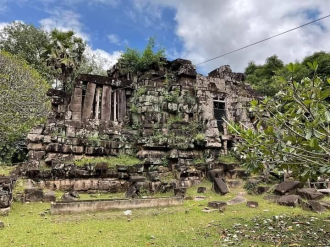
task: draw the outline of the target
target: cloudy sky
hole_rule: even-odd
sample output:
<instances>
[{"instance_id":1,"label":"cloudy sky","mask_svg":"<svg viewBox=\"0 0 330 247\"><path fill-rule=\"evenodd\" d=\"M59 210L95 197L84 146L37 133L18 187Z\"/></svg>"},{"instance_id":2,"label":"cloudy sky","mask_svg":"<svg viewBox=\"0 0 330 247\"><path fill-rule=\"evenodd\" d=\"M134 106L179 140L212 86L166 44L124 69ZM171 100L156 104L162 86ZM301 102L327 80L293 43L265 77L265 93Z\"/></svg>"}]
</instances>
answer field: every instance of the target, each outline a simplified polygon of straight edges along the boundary
<instances>
[{"instance_id":1,"label":"cloudy sky","mask_svg":"<svg viewBox=\"0 0 330 247\"><path fill-rule=\"evenodd\" d=\"M108 59L109 63L114 63L126 46L141 49L145 46L148 37L156 36L158 42L166 49L168 58L172 59L180 57L192 60L196 64L221 54L225 53L284 31L329 14L330 6L330 0L287 0L283 1L275 0L0 0L0 28L12 21L17 20L43 27L48 30L55 28L66 30L73 30L87 41L93 51ZM205 64L198 67L198 71L205 74L213 69L228 63L234 71L242 72L250 60L262 64L268 56L276 54L286 62L300 60L305 56L321 50L330 51L330 18L263 43Z\"/></svg>"}]
</instances>

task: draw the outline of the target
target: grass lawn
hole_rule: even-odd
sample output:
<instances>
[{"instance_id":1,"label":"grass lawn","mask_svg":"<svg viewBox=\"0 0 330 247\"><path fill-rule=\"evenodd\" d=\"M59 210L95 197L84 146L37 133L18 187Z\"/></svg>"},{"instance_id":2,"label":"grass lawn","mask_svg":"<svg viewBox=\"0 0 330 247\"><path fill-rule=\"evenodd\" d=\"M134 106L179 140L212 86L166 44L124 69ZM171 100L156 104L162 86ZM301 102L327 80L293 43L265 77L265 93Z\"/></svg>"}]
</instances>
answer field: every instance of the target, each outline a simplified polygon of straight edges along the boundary
<instances>
[{"instance_id":1,"label":"grass lawn","mask_svg":"<svg viewBox=\"0 0 330 247\"><path fill-rule=\"evenodd\" d=\"M209 213L202 212L208 201L215 200L225 201L234 197L241 189L234 189L225 196L216 195L210 189L211 183L205 182L199 186L207 186L206 200L202 201L186 200L183 206L165 208L133 209L133 216L125 216L122 211L116 211L88 214L66 215L59 215L53 216L47 213L43 217L38 214L47 211L51 205L47 203L31 203L27 204L13 203L9 217L0 216L0 220L4 222L6 226L0 233L0 246L109 246L113 247L122 246L232 246L275 246L273 239L264 238L276 230L274 224L269 224L265 221L274 219L279 216L278 224L287 224L283 233L274 235L283 240L278 246L316 246L316 241L305 232L310 228L313 234L324 239L327 235L330 241L330 222L329 213L320 215L311 212L303 211L299 208L290 208L276 205L265 200L260 196L245 195L246 199L260 202L258 208L248 208L245 203L228 207L224 213L216 211ZM187 196L196 196L197 187L188 189ZM111 198L106 194L101 194L99 198ZM82 199L91 199L89 195L82 195ZM300 221L299 226L291 221ZM116 195L117 198L124 195Z\"/></svg>"}]
</instances>

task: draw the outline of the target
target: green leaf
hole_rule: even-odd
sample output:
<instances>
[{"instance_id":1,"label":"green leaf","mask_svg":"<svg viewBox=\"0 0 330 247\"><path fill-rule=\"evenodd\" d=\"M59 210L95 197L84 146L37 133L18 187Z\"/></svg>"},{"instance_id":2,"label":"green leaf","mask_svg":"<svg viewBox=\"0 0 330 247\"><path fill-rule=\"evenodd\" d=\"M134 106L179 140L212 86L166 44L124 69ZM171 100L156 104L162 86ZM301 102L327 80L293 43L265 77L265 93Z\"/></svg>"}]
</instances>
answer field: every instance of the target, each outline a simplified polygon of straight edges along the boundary
<instances>
[{"instance_id":1,"label":"green leaf","mask_svg":"<svg viewBox=\"0 0 330 247\"><path fill-rule=\"evenodd\" d=\"M256 107L258 105L258 101L257 100L253 100L250 102L252 106Z\"/></svg>"},{"instance_id":2,"label":"green leaf","mask_svg":"<svg viewBox=\"0 0 330 247\"><path fill-rule=\"evenodd\" d=\"M314 67L312 63L311 62L307 62L307 64L313 71L314 69Z\"/></svg>"},{"instance_id":3,"label":"green leaf","mask_svg":"<svg viewBox=\"0 0 330 247\"><path fill-rule=\"evenodd\" d=\"M312 135L312 131L309 129L305 131L307 132L306 133L305 137L308 141L310 139Z\"/></svg>"},{"instance_id":4,"label":"green leaf","mask_svg":"<svg viewBox=\"0 0 330 247\"><path fill-rule=\"evenodd\" d=\"M318 147L318 140L316 138L312 138L310 141L310 147L314 148Z\"/></svg>"},{"instance_id":5,"label":"green leaf","mask_svg":"<svg viewBox=\"0 0 330 247\"><path fill-rule=\"evenodd\" d=\"M330 112L328 111L325 112L326 121L330 122Z\"/></svg>"}]
</instances>

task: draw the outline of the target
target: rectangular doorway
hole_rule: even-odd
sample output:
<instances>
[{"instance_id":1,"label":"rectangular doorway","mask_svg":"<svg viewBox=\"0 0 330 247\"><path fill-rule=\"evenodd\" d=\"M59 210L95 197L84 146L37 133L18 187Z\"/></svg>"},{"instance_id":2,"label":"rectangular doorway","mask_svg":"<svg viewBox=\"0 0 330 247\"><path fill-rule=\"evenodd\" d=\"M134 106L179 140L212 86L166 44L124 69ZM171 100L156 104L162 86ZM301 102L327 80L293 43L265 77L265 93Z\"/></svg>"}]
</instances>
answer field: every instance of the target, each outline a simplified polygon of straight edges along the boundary
<instances>
[{"instance_id":1,"label":"rectangular doorway","mask_svg":"<svg viewBox=\"0 0 330 247\"><path fill-rule=\"evenodd\" d=\"M219 132L224 133L224 128L223 126L224 122L223 118L226 118L225 101L223 100L218 99L214 99L213 103L214 109L214 117L217 121L217 124Z\"/></svg>"}]
</instances>

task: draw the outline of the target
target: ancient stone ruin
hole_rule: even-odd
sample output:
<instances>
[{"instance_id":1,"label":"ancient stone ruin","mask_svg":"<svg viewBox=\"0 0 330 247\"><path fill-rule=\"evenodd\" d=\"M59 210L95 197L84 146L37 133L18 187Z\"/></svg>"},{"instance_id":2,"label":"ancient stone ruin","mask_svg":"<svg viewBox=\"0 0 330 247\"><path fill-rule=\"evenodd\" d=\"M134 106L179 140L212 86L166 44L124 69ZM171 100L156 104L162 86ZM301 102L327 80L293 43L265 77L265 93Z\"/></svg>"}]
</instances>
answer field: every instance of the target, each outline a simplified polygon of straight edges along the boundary
<instances>
[{"instance_id":1,"label":"ancient stone ruin","mask_svg":"<svg viewBox=\"0 0 330 247\"><path fill-rule=\"evenodd\" d=\"M82 75L76 80L72 94L53 89L48 92L52 105L52 111L45 125L36 126L27 136L28 150L28 164L20 170L23 175L36 180L41 188L83 191L125 191L129 188L133 195L142 188L155 192L163 192L174 188L187 187L199 183L207 174L211 174L212 178L217 178L219 174L233 178L243 173L234 166L229 166L220 162L219 157L226 154L235 140L235 136L230 134L224 120L251 126L251 120L247 109L252 98L256 96L254 91L244 83L244 75L240 73L233 73L229 66L223 66L211 72L206 76L198 74L190 61L181 59L167 61L163 67L141 72L124 74L115 66L108 72L108 77L93 75ZM74 162L86 157L117 156L128 155L138 157L141 161L132 166L121 164L111 168L102 163L77 166Z\"/></svg>"}]
</instances>

